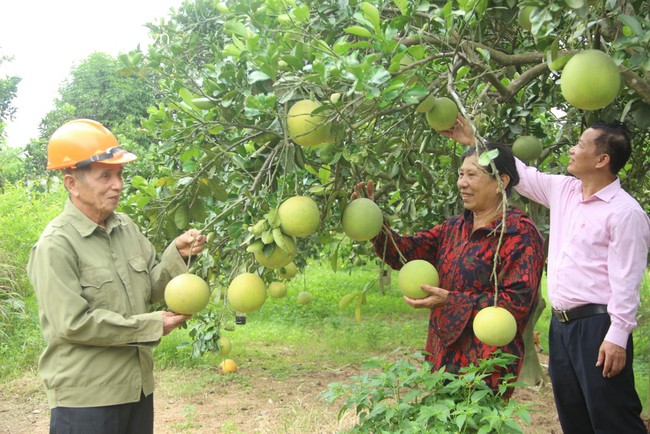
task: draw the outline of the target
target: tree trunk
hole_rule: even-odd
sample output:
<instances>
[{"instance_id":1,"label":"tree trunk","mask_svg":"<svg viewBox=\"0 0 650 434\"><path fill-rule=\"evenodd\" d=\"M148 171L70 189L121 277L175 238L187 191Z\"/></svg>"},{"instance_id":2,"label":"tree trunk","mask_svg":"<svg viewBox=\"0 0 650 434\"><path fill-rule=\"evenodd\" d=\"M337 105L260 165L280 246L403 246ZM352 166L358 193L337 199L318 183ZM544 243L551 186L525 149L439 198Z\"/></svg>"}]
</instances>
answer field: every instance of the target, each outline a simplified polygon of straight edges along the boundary
<instances>
[{"instance_id":1,"label":"tree trunk","mask_svg":"<svg viewBox=\"0 0 650 434\"><path fill-rule=\"evenodd\" d=\"M390 268L380 268L379 287L379 293L384 294L388 291L390 291L391 285L391 272Z\"/></svg>"},{"instance_id":2,"label":"tree trunk","mask_svg":"<svg viewBox=\"0 0 650 434\"><path fill-rule=\"evenodd\" d=\"M535 344L534 335L534 328L546 305L544 298L541 295L524 332L524 357L521 371L519 377L519 381L529 386L538 386L546 383L546 377L540 364Z\"/></svg>"}]
</instances>

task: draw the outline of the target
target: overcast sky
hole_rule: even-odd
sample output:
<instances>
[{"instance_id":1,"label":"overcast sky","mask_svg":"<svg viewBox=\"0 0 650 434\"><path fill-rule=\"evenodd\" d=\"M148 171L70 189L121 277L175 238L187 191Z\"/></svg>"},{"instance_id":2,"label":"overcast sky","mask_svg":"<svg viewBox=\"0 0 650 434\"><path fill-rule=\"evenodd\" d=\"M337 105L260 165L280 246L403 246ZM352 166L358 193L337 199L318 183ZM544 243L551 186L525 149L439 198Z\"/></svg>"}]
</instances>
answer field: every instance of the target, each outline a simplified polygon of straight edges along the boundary
<instances>
[{"instance_id":1,"label":"overcast sky","mask_svg":"<svg viewBox=\"0 0 650 434\"><path fill-rule=\"evenodd\" d=\"M4 78L9 75L16 75L22 78L13 106L17 108L15 119L6 126L7 142L10 146L23 148L31 138L37 138L39 121L51 110L59 88L73 67L94 52L103 52L115 56L120 53L132 50L140 43L144 52L149 42L148 30L144 25L149 22L157 22L162 18L168 18L171 8L177 9L184 0L6 0L0 6L0 55L14 56L14 61L0 65L0 77Z\"/></svg>"}]
</instances>

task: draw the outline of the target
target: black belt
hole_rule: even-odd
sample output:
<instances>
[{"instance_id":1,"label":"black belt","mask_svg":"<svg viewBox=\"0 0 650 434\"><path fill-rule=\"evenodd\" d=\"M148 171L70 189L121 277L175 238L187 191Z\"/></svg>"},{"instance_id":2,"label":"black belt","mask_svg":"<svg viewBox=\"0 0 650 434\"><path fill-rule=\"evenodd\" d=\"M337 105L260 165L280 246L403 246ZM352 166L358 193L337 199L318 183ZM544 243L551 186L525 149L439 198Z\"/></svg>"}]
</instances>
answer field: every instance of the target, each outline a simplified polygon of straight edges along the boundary
<instances>
[{"instance_id":1,"label":"black belt","mask_svg":"<svg viewBox=\"0 0 650 434\"><path fill-rule=\"evenodd\" d=\"M607 306L599 304L588 304L573 309L567 310L560 310L552 309L553 316L561 322L564 323L574 320L594 315L599 314L607 313Z\"/></svg>"}]
</instances>

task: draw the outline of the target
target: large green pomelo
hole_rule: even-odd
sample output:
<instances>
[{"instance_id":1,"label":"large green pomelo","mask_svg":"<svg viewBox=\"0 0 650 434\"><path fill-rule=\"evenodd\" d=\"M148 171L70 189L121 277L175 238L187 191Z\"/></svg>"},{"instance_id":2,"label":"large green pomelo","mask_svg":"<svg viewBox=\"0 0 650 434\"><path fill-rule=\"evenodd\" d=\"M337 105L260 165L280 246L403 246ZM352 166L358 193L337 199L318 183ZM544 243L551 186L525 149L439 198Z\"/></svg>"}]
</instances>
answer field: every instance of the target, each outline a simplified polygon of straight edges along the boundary
<instances>
[{"instance_id":1,"label":"large green pomelo","mask_svg":"<svg viewBox=\"0 0 650 434\"><path fill-rule=\"evenodd\" d=\"M267 291L264 281L257 274L249 273L242 273L234 278L229 285L227 292L227 300L236 312L249 313L257 310L265 303Z\"/></svg>"},{"instance_id":2,"label":"large green pomelo","mask_svg":"<svg viewBox=\"0 0 650 434\"><path fill-rule=\"evenodd\" d=\"M183 273L170 280L166 286L164 294L164 298L167 305L173 312L180 314L194 314L199 312L207 306L210 298L210 292L208 284L201 277L188 273Z\"/></svg>"},{"instance_id":3,"label":"large green pomelo","mask_svg":"<svg viewBox=\"0 0 650 434\"><path fill-rule=\"evenodd\" d=\"M289 280L293 278L297 274L298 270L297 266L294 262L290 262L290 263L278 269L278 274L281 278Z\"/></svg>"},{"instance_id":4,"label":"large green pomelo","mask_svg":"<svg viewBox=\"0 0 650 434\"><path fill-rule=\"evenodd\" d=\"M320 224L320 212L315 201L309 197L305 196L294 196L284 201L278 208L278 216L280 220L282 232L288 235L298 237L302 237L310 235L315 232Z\"/></svg>"},{"instance_id":5,"label":"large green pomelo","mask_svg":"<svg viewBox=\"0 0 650 434\"><path fill-rule=\"evenodd\" d=\"M562 70L561 79L561 92L568 103L583 110L597 110L609 105L617 96L621 87L621 76L617 66L610 56L599 50L590 49L578 53L571 57Z\"/></svg>"},{"instance_id":6,"label":"large green pomelo","mask_svg":"<svg viewBox=\"0 0 650 434\"><path fill-rule=\"evenodd\" d=\"M297 102L291 107L287 115L287 122L288 134L295 143L302 146L309 147L315 146L325 142L331 141L331 127L326 116L322 113L312 115L312 112L322 106L319 102L305 99Z\"/></svg>"},{"instance_id":7,"label":"large green pomelo","mask_svg":"<svg viewBox=\"0 0 650 434\"><path fill-rule=\"evenodd\" d=\"M268 256L264 254L264 250L255 252L254 256L258 263L268 268L274 269L286 266L291 262L292 262L295 256L295 242L291 236L282 235L287 248L287 252L275 244L271 252Z\"/></svg>"},{"instance_id":8,"label":"large green pomelo","mask_svg":"<svg viewBox=\"0 0 650 434\"><path fill-rule=\"evenodd\" d=\"M503 308L491 306L486 308L481 309L476 315L473 322L473 330L476 337L481 341L488 345L497 346L503 346L509 344L515 337L517 330L517 324L515 319L509 311Z\"/></svg>"},{"instance_id":9,"label":"large green pomelo","mask_svg":"<svg viewBox=\"0 0 650 434\"><path fill-rule=\"evenodd\" d=\"M449 129L455 125L457 116L458 109L454 101L446 97L440 97L435 99L433 106L426 114L426 119L430 127L437 131L444 131Z\"/></svg>"},{"instance_id":10,"label":"large green pomelo","mask_svg":"<svg viewBox=\"0 0 650 434\"><path fill-rule=\"evenodd\" d=\"M529 31L531 30L532 26L530 18L531 13L534 8L533 6L525 6L518 11L517 18L518 23L522 29Z\"/></svg>"},{"instance_id":11,"label":"large green pomelo","mask_svg":"<svg viewBox=\"0 0 650 434\"><path fill-rule=\"evenodd\" d=\"M381 211L374 201L366 198L357 198L348 204L343 212L342 221L343 230L350 239L357 241L367 241L377 236L381 230L383 223L383 216Z\"/></svg>"},{"instance_id":12,"label":"large green pomelo","mask_svg":"<svg viewBox=\"0 0 650 434\"><path fill-rule=\"evenodd\" d=\"M512 145L512 151L515 156L521 160L527 162L534 160L540 157L543 150L542 142L535 136L519 136Z\"/></svg>"},{"instance_id":13,"label":"large green pomelo","mask_svg":"<svg viewBox=\"0 0 650 434\"><path fill-rule=\"evenodd\" d=\"M433 265L426 260L416 259L408 262L402 266L398 273L398 287L401 293L406 296L415 299L426 298L430 294L421 289L421 285L426 284L432 286L437 286L439 282L439 276L437 271Z\"/></svg>"}]
</instances>

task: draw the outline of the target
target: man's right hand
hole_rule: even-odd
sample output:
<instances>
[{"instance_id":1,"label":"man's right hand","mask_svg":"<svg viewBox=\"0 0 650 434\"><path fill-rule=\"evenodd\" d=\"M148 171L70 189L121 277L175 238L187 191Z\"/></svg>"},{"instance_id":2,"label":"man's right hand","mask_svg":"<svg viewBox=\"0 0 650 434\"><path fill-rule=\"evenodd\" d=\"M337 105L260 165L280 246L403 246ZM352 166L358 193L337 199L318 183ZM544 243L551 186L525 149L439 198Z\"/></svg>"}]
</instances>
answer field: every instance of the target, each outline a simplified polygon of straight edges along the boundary
<instances>
[{"instance_id":1,"label":"man's right hand","mask_svg":"<svg viewBox=\"0 0 650 434\"><path fill-rule=\"evenodd\" d=\"M190 315L177 314L173 312L163 311L163 336L168 335L174 329L178 327L191 317Z\"/></svg>"},{"instance_id":2,"label":"man's right hand","mask_svg":"<svg viewBox=\"0 0 650 434\"><path fill-rule=\"evenodd\" d=\"M354 186L353 191L350 197L350 200L354 200L361 197L364 197L364 189L365 191L365 197L373 201L374 201L374 189L375 185L373 180L369 180L368 182L361 182Z\"/></svg>"},{"instance_id":3,"label":"man's right hand","mask_svg":"<svg viewBox=\"0 0 650 434\"><path fill-rule=\"evenodd\" d=\"M453 127L447 130L440 131L441 134L458 142L464 144L468 146L474 146L476 141L475 134L471 125L461 114L458 114L456 122Z\"/></svg>"}]
</instances>

